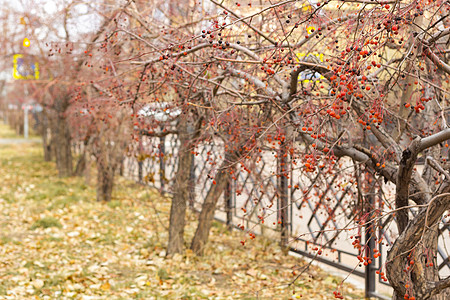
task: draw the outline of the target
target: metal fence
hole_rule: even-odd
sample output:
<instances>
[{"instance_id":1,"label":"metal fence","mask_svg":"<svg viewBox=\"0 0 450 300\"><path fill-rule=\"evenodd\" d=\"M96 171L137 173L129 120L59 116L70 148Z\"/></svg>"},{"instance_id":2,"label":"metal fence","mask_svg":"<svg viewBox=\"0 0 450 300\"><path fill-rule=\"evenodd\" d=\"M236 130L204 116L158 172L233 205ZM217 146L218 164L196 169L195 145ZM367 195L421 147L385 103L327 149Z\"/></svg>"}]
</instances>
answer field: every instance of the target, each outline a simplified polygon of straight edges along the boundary
<instances>
[{"instance_id":1,"label":"metal fence","mask_svg":"<svg viewBox=\"0 0 450 300\"><path fill-rule=\"evenodd\" d=\"M382 273L388 247L398 234L395 226L389 226L393 218L389 216L367 227L360 225L376 217L373 212L382 211L384 207L391 205L394 188L377 180L366 173L360 173L359 191L356 184L349 184L355 177L355 167L348 161L343 159L321 166L314 172L305 172L300 160L277 150L270 149L261 153L259 157L236 166L235 178L228 185L219 202L216 212L216 219L245 230L252 234L259 234L278 239L292 251L365 279L366 297L389 298L377 292L381 285L389 285ZM190 207L200 211L202 201L205 197L212 183L212 173L222 160L224 145L219 141L214 140L200 144L194 149L181 149L176 134L160 138L142 137L139 143L132 147L124 160L124 175L137 181L151 185L163 192L171 193L171 184L176 174L178 151L191 151L195 153L193 167L191 171L191 187L195 196L190 201ZM441 277L450 275L450 264L448 252L450 229L448 224L441 222L437 261ZM362 220L355 220L355 210L364 207Z\"/></svg>"}]
</instances>

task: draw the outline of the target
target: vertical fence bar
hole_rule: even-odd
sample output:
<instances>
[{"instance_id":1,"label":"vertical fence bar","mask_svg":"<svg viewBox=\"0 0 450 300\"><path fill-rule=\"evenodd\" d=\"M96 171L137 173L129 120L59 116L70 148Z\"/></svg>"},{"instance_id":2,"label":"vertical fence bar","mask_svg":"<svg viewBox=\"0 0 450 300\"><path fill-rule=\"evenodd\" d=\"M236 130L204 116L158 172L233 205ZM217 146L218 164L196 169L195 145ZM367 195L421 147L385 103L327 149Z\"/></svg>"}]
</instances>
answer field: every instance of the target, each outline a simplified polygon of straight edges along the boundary
<instances>
[{"instance_id":1,"label":"vertical fence bar","mask_svg":"<svg viewBox=\"0 0 450 300\"><path fill-rule=\"evenodd\" d=\"M138 159L138 182L141 183L143 182L143 162L141 156L139 156Z\"/></svg>"},{"instance_id":2,"label":"vertical fence bar","mask_svg":"<svg viewBox=\"0 0 450 300\"><path fill-rule=\"evenodd\" d=\"M189 188L189 200L188 198L189 203L189 207L192 209L194 208L196 195L195 186L196 182L195 169L195 155L193 154L191 154L191 158L192 160L190 168Z\"/></svg>"},{"instance_id":3,"label":"vertical fence bar","mask_svg":"<svg viewBox=\"0 0 450 300\"><path fill-rule=\"evenodd\" d=\"M160 179L160 191L162 194L165 190L165 137L163 136L159 138L160 140L160 150L159 157L160 155L159 163L160 171L159 169Z\"/></svg>"},{"instance_id":4,"label":"vertical fence bar","mask_svg":"<svg viewBox=\"0 0 450 300\"><path fill-rule=\"evenodd\" d=\"M289 187L288 189L289 180L287 176L288 172L287 171L288 165L287 163L288 159L288 155L286 150L286 146L283 141L280 146L279 156L277 160L278 166L278 191L279 195L278 202L278 221L281 226L281 237L280 244L283 248L287 247L289 235L288 213Z\"/></svg>"},{"instance_id":5,"label":"vertical fence bar","mask_svg":"<svg viewBox=\"0 0 450 300\"><path fill-rule=\"evenodd\" d=\"M143 145L142 140L143 136L141 134L139 137L138 155L137 159L138 167L138 182L141 183L143 182Z\"/></svg>"},{"instance_id":6,"label":"vertical fence bar","mask_svg":"<svg viewBox=\"0 0 450 300\"><path fill-rule=\"evenodd\" d=\"M226 223L228 229L232 229L233 225L233 202L232 183L231 178L230 178L227 183L224 194L225 197Z\"/></svg>"},{"instance_id":7,"label":"vertical fence bar","mask_svg":"<svg viewBox=\"0 0 450 300\"><path fill-rule=\"evenodd\" d=\"M366 256L367 257L372 259L372 263L368 264L365 269L365 298L369 299L376 293L376 289L375 260L373 256L373 252L376 247L376 228L375 224L370 221L374 218L375 198L376 185L375 185L371 174L365 173L367 188L368 193L366 199L368 200L367 207L368 218L367 218L366 222L370 222L369 225L365 227L365 234Z\"/></svg>"},{"instance_id":8,"label":"vertical fence bar","mask_svg":"<svg viewBox=\"0 0 450 300\"><path fill-rule=\"evenodd\" d=\"M289 206L288 223L289 221L289 235L293 233L291 232L294 232L293 225L293 215L294 217L293 207L294 205L292 201L293 197L294 187L293 189L294 184L293 179L294 178L293 173L293 169L292 162L293 161L289 160L289 170L291 171L290 174L288 190L288 200L290 205Z\"/></svg>"},{"instance_id":9,"label":"vertical fence bar","mask_svg":"<svg viewBox=\"0 0 450 300\"><path fill-rule=\"evenodd\" d=\"M123 156L120 163L119 168L119 176L124 176L124 161L126 156Z\"/></svg>"}]
</instances>

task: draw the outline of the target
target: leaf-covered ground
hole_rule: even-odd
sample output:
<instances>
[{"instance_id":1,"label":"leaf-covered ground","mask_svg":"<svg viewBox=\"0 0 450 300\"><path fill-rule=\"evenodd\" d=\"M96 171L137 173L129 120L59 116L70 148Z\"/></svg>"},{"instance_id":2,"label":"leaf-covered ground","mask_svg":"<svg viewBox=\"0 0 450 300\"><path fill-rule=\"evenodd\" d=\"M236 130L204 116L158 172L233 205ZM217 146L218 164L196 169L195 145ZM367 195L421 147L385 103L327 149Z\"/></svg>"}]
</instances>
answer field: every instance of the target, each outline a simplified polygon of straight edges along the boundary
<instances>
[{"instance_id":1,"label":"leaf-covered ground","mask_svg":"<svg viewBox=\"0 0 450 300\"><path fill-rule=\"evenodd\" d=\"M333 299L333 293L338 287L347 299L363 299L363 292L347 284L341 285L341 279L329 275L313 266L291 286L285 285L294 279L293 271L301 270L307 263L290 256L284 256L275 243L259 237L242 247L241 242L243 233L235 231L230 233L221 224L215 223L205 257L196 257L188 250L182 255L165 258L165 250L170 202L155 191L119 177L113 199L110 203L95 202L95 188L92 182L87 183L85 178L57 178L54 163L43 162L40 144L10 144L0 146L0 299L298 299ZM189 213L186 240L190 240L195 229L195 214ZM7 132L4 125L0 125L0 133Z\"/></svg>"}]
</instances>

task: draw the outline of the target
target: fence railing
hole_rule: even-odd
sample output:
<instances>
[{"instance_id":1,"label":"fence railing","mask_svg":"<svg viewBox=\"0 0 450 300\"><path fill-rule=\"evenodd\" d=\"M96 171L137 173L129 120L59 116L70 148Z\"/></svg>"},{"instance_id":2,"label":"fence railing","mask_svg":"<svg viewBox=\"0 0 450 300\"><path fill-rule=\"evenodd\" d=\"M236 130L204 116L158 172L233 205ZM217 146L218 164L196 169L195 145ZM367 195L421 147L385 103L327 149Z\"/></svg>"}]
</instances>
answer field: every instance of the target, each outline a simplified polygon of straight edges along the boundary
<instances>
[{"instance_id":1,"label":"fence railing","mask_svg":"<svg viewBox=\"0 0 450 300\"><path fill-rule=\"evenodd\" d=\"M378 292L379 285L389 285L382 273L388 246L395 238L397 234L395 226L388 226L392 220L391 216L381 219L376 223L367 228L360 225L376 217L372 212L381 210L392 201L393 187L379 182L374 178L359 178L364 184L359 184L359 192L354 184L349 184L355 177L355 170L351 162L342 159L324 166L313 172L305 172L300 160L275 150L263 151L257 159L236 167L235 179L230 181L220 199L216 212L216 219L236 227L277 239L284 245L289 246L291 251L365 279L366 297L388 298ZM169 135L162 138L142 137L138 145L131 150L124 159L123 175L134 180L151 185L165 193L171 193L171 183L176 176L178 151L195 151L194 162L191 172L191 186L195 199L189 199L189 206L198 211L212 183L212 173L223 156L223 143L213 140L199 145L194 149L181 149L176 135ZM440 229L440 235L437 259L441 277L450 275L450 264L448 252L450 228L448 224L442 223ZM365 220L355 221L355 209L366 207ZM364 256L372 260L372 264L360 259ZM378 259L374 258L373 253L380 253ZM363 172L361 176L370 176Z\"/></svg>"}]
</instances>

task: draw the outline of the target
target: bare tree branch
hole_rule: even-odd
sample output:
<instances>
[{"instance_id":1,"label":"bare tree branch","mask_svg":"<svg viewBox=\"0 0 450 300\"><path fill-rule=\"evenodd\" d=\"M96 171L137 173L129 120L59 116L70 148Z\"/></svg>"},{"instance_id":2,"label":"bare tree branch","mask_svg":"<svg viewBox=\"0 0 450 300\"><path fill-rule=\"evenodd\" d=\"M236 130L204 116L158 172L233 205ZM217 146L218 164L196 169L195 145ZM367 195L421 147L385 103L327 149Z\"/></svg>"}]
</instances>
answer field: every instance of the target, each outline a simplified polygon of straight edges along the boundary
<instances>
[{"instance_id":1,"label":"bare tree branch","mask_svg":"<svg viewBox=\"0 0 450 300\"><path fill-rule=\"evenodd\" d=\"M448 74L450 74L450 65L449 65L444 62L434 53L428 48L430 47L426 47L424 50L425 55L440 69Z\"/></svg>"},{"instance_id":2,"label":"bare tree branch","mask_svg":"<svg viewBox=\"0 0 450 300\"><path fill-rule=\"evenodd\" d=\"M450 128L447 128L437 133L422 139L419 146L419 152L420 152L435 145L450 139Z\"/></svg>"}]
</instances>

